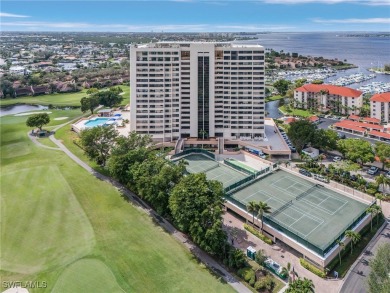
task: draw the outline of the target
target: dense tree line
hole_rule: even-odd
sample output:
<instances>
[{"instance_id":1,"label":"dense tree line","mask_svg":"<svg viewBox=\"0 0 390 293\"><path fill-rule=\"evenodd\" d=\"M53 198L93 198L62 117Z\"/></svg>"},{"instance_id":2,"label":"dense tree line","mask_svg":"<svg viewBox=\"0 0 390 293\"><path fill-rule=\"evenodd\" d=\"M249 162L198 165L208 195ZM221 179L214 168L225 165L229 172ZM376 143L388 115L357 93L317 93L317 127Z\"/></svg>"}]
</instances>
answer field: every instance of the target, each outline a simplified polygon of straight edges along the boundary
<instances>
[{"instance_id":1,"label":"dense tree line","mask_svg":"<svg viewBox=\"0 0 390 293\"><path fill-rule=\"evenodd\" d=\"M291 123L287 131L287 133L291 141L299 153L300 153L305 146L309 145L325 151L330 150L337 150L341 152L344 158L361 165L374 161L376 155L382 163L384 168L390 155L390 145L382 142L377 142L374 148L368 141L350 138L346 139L340 139L337 134L337 132L329 129L326 130L317 128L314 124L307 120L299 120Z\"/></svg>"},{"instance_id":2,"label":"dense tree line","mask_svg":"<svg viewBox=\"0 0 390 293\"><path fill-rule=\"evenodd\" d=\"M81 110L84 114L86 111L90 111L92 115L94 110L94 109L100 105L107 107L112 107L117 106L123 101L123 96L119 95L124 91L119 87L112 87L108 90L100 91L95 88L91 88L87 91L88 97L83 97L80 101L81 106Z\"/></svg>"},{"instance_id":3,"label":"dense tree line","mask_svg":"<svg viewBox=\"0 0 390 293\"><path fill-rule=\"evenodd\" d=\"M82 131L80 141L86 155L91 159L102 165L109 171L110 175L135 193L149 204L161 215L172 220L175 225L189 236L200 248L222 260L230 267L237 269L245 265L245 257L244 253L228 244L226 232L222 228L223 202L224 191L221 182L207 180L205 174L187 174L184 160L175 163L165 158L166 154L162 151L153 148L151 137L132 132L126 137L118 135L112 127L96 127Z\"/></svg>"}]
</instances>

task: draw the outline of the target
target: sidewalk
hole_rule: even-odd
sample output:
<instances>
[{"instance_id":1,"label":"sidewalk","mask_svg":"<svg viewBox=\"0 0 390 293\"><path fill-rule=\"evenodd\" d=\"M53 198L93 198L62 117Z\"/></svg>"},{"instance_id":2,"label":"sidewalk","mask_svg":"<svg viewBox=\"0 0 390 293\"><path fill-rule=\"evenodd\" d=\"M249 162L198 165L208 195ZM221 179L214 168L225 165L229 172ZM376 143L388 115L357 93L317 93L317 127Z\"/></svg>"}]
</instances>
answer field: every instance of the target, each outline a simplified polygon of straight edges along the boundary
<instances>
[{"instance_id":1,"label":"sidewalk","mask_svg":"<svg viewBox=\"0 0 390 293\"><path fill-rule=\"evenodd\" d=\"M294 251L283 243L279 242L271 246L265 243L251 233L246 231L243 227L244 222L227 212L224 216L224 224L227 231L229 231L235 227L238 229L238 238L239 240L234 243L235 247L239 248L245 251L248 246L251 246L257 250L264 250L265 254L281 265L287 268L287 263L289 262L299 278L303 278L305 277L312 280L315 286L315 292L320 293L329 293L338 292L343 281L339 279L337 280L325 280L312 273L301 266L299 260L300 256L298 252Z\"/></svg>"}]
</instances>

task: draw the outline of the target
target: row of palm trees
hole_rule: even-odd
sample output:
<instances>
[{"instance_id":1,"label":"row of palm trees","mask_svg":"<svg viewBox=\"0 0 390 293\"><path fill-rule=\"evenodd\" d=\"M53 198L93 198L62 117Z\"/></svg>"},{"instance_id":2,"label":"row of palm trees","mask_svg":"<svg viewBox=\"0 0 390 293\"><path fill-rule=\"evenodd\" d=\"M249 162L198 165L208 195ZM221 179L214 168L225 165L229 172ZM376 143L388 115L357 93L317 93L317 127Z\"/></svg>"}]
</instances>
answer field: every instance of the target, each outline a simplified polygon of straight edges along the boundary
<instances>
[{"instance_id":1,"label":"row of palm trees","mask_svg":"<svg viewBox=\"0 0 390 293\"><path fill-rule=\"evenodd\" d=\"M252 223L254 227L255 222L254 221L255 214L256 214L258 219L260 216L261 222L261 233L263 233L263 217L265 213L270 213L271 211L271 207L266 203L262 201L257 201L259 202L254 201L250 201L247 205L247 211L252 214L253 218Z\"/></svg>"},{"instance_id":2,"label":"row of palm trees","mask_svg":"<svg viewBox=\"0 0 390 293\"><path fill-rule=\"evenodd\" d=\"M345 233L345 238L350 239L351 249L351 255L353 252L353 245L360 241L361 237L359 233L352 230L347 230ZM371 229L372 231L372 221L375 216L379 215L382 211L381 207L377 205L372 205L365 211L370 214L370 219ZM341 252L345 246L345 244L342 240L338 239L340 240L336 240L336 242L339 246L339 250L338 252L340 264L341 266ZM379 216L378 218L377 216L377 226L378 224Z\"/></svg>"}]
</instances>

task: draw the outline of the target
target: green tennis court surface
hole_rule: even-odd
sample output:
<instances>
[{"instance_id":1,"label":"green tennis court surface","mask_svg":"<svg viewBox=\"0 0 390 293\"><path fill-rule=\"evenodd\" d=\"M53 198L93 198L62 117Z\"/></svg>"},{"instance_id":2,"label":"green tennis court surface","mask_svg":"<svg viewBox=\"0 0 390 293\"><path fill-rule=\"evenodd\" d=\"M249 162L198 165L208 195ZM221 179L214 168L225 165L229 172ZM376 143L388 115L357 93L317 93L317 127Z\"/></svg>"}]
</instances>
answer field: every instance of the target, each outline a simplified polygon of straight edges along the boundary
<instances>
[{"instance_id":1,"label":"green tennis court surface","mask_svg":"<svg viewBox=\"0 0 390 293\"><path fill-rule=\"evenodd\" d=\"M228 158L228 159L225 160L229 162L230 162L230 163L239 167L243 169L252 174L260 170L257 170L255 169L246 165L246 164L236 160L232 158Z\"/></svg>"},{"instance_id":2,"label":"green tennis court surface","mask_svg":"<svg viewBox=\"0 0 390 293\"><path fill-rule=\"evenodd\" d=\"M335 240L357 220L362 217L368 205L316 184L302 178L281 170L279 170L230 195L230 198L239 202L244 209L249 201L262 201L267 203L271 208L271 213L266 215L265 222L312 249L317 252L323 255L332 248Z\"/></svg>"},{"instance_id":3,"label":"green tennis court surface","mask_svg":"<svg viewBox=\"0 0 390 293\"><path fill-rule=\"evenodd\" d=\"M205 156L198 154L191 154L182 158L188 162L186 168L189 173L205 173L208 180L215 180L220 181L223 185L223 187L227 187L240 180L248 176L247 174L244 174L217 162Z\"/></svg>"}]
</instances>

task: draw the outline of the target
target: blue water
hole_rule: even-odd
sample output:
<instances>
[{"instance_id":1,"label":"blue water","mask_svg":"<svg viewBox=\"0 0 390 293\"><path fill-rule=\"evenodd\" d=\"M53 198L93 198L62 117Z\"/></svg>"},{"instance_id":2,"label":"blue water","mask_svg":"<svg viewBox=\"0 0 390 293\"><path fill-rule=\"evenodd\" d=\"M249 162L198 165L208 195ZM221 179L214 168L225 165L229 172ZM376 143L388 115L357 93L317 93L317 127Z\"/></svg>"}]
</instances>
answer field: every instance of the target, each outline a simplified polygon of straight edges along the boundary
<instances>
[{"instance_id":1,"label":"blue water","mask_svg":"<svg viewBox=\"0 0 390 293\"><path fill-rule=\"evenodd\" d=\"M340 75L347 75L359 72L366 74L370 73L367 69L374 67L382 67L386 64L390 64L390 37L378 34L371 33L368 35L364 33L328 32L308 32L304 33L268 33L255 35L259 39L245 41L243 42L259 44L266 48L271 48L277 51L285 50L284 52L296 53L306 56L321 56L325 58L332 59L336 58L339 60L356 65L358 68L340 72ZM390 82L390 75L377 74L377 78L362 83L357 86L360 86L373 81Z\"/></svg>"},{"instance_id":2,"label":"blue water","mask_svg":"<svg viewBox=\"0 0 390 293\"><path fill-rule=\"evenodd\" d=\"M84 125L87 127L92 127L104 125L109 119L110 118L95 118L97 119L87 121Z\"/></svg>"}]
</instances>

